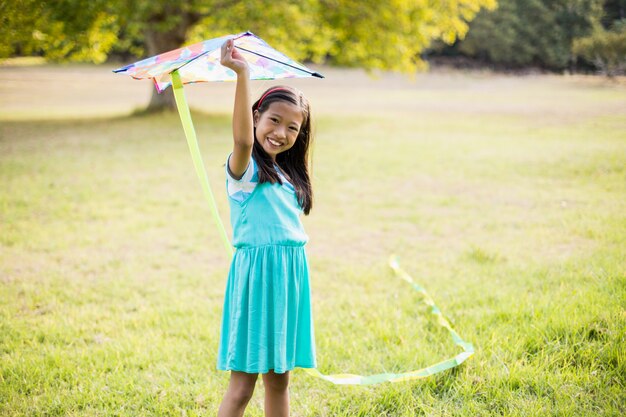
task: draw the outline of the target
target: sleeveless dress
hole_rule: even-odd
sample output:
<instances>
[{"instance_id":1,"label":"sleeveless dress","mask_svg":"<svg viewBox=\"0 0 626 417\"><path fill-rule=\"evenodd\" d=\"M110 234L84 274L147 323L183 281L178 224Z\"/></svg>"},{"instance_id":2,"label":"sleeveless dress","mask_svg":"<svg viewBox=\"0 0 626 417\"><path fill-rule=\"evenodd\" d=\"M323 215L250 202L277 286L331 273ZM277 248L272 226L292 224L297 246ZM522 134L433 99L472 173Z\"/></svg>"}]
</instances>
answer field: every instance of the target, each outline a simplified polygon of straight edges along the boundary
<instances>
[{"instance_id":1,"label":"sleeveless dress","mask_svg":"<svg viewBox=\"0 0 626 417\"><path fill-rule=\"evenodd\" d=\"M256 163L252 157L249 165L241 180L235 180L229 173L227 160L226 167L228 198L231 212L230 217L234 235L233 244L236 249L230 268L226 285L217 362L217 370L232 370L250 373L267 373L270 369L277 373L284 373L297 367L306 368L317 368L308 263L304 247L308 239L300 220L301 210L293 187L281 174L282 184L258 183L258 172Z\"/></svg>"}]
</instances>

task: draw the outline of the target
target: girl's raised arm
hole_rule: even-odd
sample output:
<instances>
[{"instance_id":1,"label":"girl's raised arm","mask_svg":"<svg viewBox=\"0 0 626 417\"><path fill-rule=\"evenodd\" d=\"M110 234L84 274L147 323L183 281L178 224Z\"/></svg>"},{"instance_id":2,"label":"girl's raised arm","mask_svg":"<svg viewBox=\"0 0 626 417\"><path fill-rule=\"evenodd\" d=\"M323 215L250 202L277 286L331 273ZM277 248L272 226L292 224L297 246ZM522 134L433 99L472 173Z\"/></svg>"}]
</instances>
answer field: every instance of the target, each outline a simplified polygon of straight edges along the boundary
<instances>
[{"instance_id":1,"label":"girl's raised arm","mask_svg":"<svg viewBox=\"0 0 626 417\"><path fill-rule=\"evenodd\" d=\"M248 65L244 57L235 49L233 40L232 39L225 42L221 48L221 64L233 70L237 75L237 80L232 124L233 126L233 136L234 142L233 153L229 161L229 165L230 173L237 179L242 177L249 163L254 142L253 123L253 118L251 108L249 86L249 70Z\"/></svg>"}]
</instances>

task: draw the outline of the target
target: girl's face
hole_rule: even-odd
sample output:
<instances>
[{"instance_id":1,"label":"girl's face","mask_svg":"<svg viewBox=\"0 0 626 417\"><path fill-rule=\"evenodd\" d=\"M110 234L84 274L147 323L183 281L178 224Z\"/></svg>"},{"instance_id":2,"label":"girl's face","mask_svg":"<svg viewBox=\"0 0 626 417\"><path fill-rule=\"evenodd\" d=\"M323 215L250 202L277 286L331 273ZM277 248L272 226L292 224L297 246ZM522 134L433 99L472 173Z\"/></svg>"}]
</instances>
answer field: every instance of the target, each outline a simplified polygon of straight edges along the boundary
<instances>
[{"instance_id":1,"label":"girl's face","mask_svg":"<svg viewBox=\"0 0 626 417\"><path fill-rule=\"evenodd\" d=\"M298 106L288 102L282 101L273 101L263 113L254 112L254 123L256 130L256 139L263 148L267 154L271 156L273 160L276 160L276 155L289 149L293 146L298 136L304 117L302 109Z\"/></svg>"}]
</instances>

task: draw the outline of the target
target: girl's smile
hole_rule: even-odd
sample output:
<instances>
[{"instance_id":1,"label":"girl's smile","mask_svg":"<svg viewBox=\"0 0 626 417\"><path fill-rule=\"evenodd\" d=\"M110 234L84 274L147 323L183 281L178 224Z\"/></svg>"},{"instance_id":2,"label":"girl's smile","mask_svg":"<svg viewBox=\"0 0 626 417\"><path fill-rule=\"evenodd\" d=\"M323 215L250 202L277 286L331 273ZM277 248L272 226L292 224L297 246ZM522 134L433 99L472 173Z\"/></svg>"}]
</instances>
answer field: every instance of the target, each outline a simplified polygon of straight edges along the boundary
<instances>
[{"instance_id":1,"label":"girl's smile","mask_svg":"<svg viewBox=\"0 0 626 417\"><path fill-rule=\"evenodd\" d=\"M293 146L298 136L304 117L302 109L298 106L284 101L276 101L269 104L268 108L262 113L255 111L254 115L255 133L255 138L267 153L275 160L277 154L288 150Z\"/></svg>"}]
</instances>

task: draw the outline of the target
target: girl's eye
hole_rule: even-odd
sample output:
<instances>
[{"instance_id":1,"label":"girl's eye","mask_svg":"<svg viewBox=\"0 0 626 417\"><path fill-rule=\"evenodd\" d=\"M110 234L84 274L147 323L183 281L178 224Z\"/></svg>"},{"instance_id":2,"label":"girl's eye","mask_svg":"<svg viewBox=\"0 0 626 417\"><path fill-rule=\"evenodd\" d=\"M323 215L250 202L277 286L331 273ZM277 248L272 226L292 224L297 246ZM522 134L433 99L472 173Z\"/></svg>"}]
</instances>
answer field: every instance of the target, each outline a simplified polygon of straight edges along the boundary
<instances>
[{"instance_id":1,"label":"girl's eye","mask_svg":"<svg viewBox=\"0 0 626 417\"><path fill-rule=\"evenodd\" d=\"M270 120L275 123L276 123L279 121L275 118L271 118Z\"/></svg>"},{"instance_id":2,"label":"girl's eye","mask_svg":"<svg viewBox=\"0 0 626 417\"><path fill-rule=\"evenodd\" d=\"M290 130L292 130L294 132L298 132L298 128L292 126L291 128L290 126Z\"/></svg>"}]
</instances>

